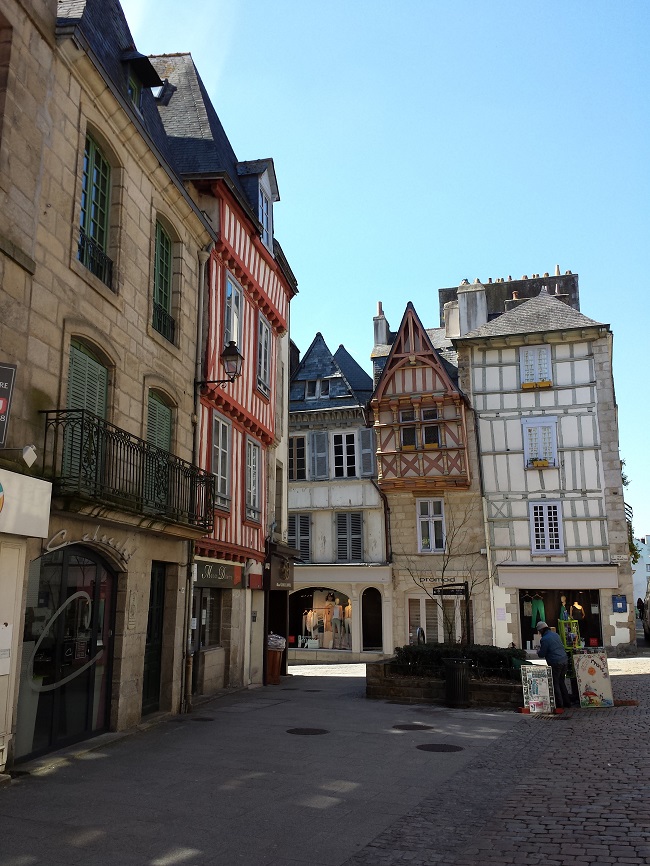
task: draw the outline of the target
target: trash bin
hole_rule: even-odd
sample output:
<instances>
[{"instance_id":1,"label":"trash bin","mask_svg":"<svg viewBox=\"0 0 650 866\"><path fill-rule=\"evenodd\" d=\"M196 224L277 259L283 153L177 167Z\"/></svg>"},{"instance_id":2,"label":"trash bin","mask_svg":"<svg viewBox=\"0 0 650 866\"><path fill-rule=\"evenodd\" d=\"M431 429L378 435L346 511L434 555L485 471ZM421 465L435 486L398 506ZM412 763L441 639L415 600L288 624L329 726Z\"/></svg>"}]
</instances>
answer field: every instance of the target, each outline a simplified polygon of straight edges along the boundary
<instances>
[{"instance_id":1,"label":"trash bin","mask_svg":"<svg viewBox=\"0 0 650 866\"><path fill-rule=\"evenodd\" d=\"M445 665L445 702L447 706L456 708L467 707L470 705L469 696L469 672L470 660L461 658L447 658L443 660Z\"/></svg>"},{"instance_id":2,"label":"trash bin","mask_svg":"<svg viewBox=\"0 0 650 866\"><path fill-rule=\"evenodd\" d=\"M286 646L286 639L278 635L270 633L267 639L267 662L266 681L267 685L279 685L281 681L280 676L283 652Z\"/></svg>"}]
</instances>

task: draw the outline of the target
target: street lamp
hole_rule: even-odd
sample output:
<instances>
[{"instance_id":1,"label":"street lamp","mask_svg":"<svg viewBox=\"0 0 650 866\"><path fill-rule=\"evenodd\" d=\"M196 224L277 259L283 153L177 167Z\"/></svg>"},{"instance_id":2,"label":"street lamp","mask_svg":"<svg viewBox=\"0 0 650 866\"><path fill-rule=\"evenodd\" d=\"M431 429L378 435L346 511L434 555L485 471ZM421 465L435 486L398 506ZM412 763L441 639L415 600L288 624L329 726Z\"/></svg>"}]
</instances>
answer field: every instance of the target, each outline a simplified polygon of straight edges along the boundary
<instances>
[{"instance_id":1,"label":"street lamp","mask_svg":"<svg viewBox=\"0 0 650 866\"><path fill-rule=\"evenodd\" d=\"M241 375L242 363L244 359L237 346L234 341L230 341L223 351L220 356L227 378L218 380L212 380L196 381L195 384L198 387L231 383L239 376Z\"/></svg>"}]
</instances>

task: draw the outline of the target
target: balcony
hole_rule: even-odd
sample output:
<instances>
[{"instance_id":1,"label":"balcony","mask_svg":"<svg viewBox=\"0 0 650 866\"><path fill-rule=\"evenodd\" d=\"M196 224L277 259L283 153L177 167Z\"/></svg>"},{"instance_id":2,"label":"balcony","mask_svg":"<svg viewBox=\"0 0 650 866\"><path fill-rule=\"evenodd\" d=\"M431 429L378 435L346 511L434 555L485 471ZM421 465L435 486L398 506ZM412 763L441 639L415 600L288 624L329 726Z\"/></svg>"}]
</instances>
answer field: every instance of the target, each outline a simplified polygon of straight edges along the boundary
<instances>
[{"instance_id":1,"label":"balcony","mask_svg":"<svg viewBox=\"0 0 650 866\"><path fill-rule=\"evenodd\" d=\"M164 307L154 301L153 308L153 328L172 344L175 342L175 319L166 311Z\"/></svg>"},{"instance_id":2,"label":"balcony","mask_svg":"<svg viewBox=\"0 0 650 866\"><path fill-rule=\"evenodd\" d=\"M108 286L109 289L113 290L112 281L112 276L113 262L105 253L101 247L82 230L80 230L78 249L78 260L92 273Z\"/></svg>"},{"instance_id":3,"label":"balcony","mask_svg":"<svg viewBox=\"0 0 650 866\"><path fill-rule=\"evenodd\" d=\"M214 517L214 475L109 423L85 410L46 411L44 454L50 469L55 495L78 497L134 514L140 514L208 532L212 530Z\"/></svg>"}]
</instances>

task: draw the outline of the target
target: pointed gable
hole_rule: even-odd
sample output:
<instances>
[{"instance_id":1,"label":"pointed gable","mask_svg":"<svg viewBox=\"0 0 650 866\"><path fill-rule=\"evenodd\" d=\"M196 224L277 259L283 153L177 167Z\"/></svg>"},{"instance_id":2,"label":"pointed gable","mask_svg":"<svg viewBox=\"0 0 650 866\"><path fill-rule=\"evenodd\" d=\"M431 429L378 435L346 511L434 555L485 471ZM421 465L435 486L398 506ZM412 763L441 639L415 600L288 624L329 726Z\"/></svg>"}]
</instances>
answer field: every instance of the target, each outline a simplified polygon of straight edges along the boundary
<instances>
[{"instance_id":1,"label":"pointed gable","mask_svg":"<svg viewBox=\"0 0 650 866\"><path fill-rule=\"evenodd\" d=\"M352 408L365 405L372 390L372 380L359 366L341 345L333 356L319 331L291 378L290 395L290 411L309 411L339 408Z\"/></svg>"},{"instance_id":2,"label":"pointed gable","mask_svg":"<svg viewBox=\"0 0 650 866\"><path fill-rule=\"evenodd\" d=\"M448 372L444 362L433 345L415 310L413 304L409 301L373 397L378 400L399 395L430 394L445 396L457 396L459 391Z\"/></svg>"}]
</instances>

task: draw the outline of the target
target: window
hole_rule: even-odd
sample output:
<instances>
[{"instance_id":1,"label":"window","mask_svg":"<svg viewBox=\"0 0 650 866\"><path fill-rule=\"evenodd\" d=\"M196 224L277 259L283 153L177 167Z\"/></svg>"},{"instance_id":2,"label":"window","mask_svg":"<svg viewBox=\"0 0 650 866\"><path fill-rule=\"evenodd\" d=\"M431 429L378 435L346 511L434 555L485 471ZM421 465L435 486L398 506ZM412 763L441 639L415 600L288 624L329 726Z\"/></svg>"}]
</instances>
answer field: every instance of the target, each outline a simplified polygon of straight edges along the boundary
<instances>
[{"instance_id":1,"label":"window","mask_svg":"<svg viewBox=\"0 0 650 866\"><path fill-rule=\"evenodd\" d=\"M318 379L316 380L309 380L305 382L305 399L309 400L313 400L325 397L329 397L330 389L330 381L327 379Z\"/></svg>"},{"instance_id":2,"label":"window","mask_svg":"<svg viewBox=\"0 0 650 866\"><path fill-rule=\"evenodd\" d=\"M422 421L421 431L423 448L432 447L436 447L440 445L439 427L437 423L429 423L438 419L438 412L437 408L424 408L421 413Z\"/></svg>"},{"instance_id":3,"label":"window","mask_svg":"<svg viewBox=\"0 0 650 866\"><path fill-rule=\"evenodd\" d=\"M231 441L231 425L221 416L215 413L213 419L212 459L211 470L215 477L215 502L218 507L226 509L230 508L230 463Z\"/></svg>"},{"instance_id":4,"label":"window","mask_svg":"<svg viewBox=\"0 0 650 866\"><path fill-rule=\"evenodd\" d=\"M543 387L550 387L552 383L551 372L551 351L550 346L534 346L520 348L520 369L522 388Z\"/></svg>"},{"instance_id":5,"label":"window","mask_svg":"<svg viewBox=\"0 0 650 866\"><path fill-rule=\"evenodd\" d=\"M524 443L524 460L527 468L542 468L546 466L553 467L557 465L557 443L556 439L557 419L554 417L522 418L522 428Z\"/></svg>"},{"instance_id":6,"label":"window","mask_svg":"<svg viewBox=\"0 0 650 866\"><path fill-rule=\"evenodd\" d=\"M148 506L154 508L158 511L164 510L168 500L170 478L169 473L170 468L169 455L171 448L172 426L172 410L155 391L150 390L148 394L147 431L147 443L156 447L147 450L146 459L145 482L145 499Z\"/></svg>"},{"instance_id":7,"label":"window","mask_svg":"<svg viewBox=\"0 0 650 866\"><path fill-rule=\"evenodd\" d=\"M192 630L192 642L195 650L213 646L219 646L221 641L222 597L222 590L212 588L198 587L194 589L192 621L196 628Z\"/></svg>"},{"instance_id":8,"label":"window","mask_svg":"<svg viewBox=\"0 0 650 866\"><path fill-rule=\"evenodd\" d=\"M533 502L529 504L530 514L531 545L533 554L556 554L564 552L562 534L561 502Z\"/></svg>"},{"instance_id":9,"label":"window","mask_svg":"<svg viewBox=\"0 0 650 866\"><path fill-rule=\"evenodd\" d=\"M444 520L443 499L421 499L416 502L418 529L418 548L420 553L440 552L444 550L445 539L444 532Z\"/></svg>"},{"instance_id":10,"label":"window","mask_svg":"<svg viewBox=\"0 0 650 866\"><path fill-rule=\"evenodd\" d=\"M355 477L357 473L356 470L356 459L355 436L354 432L340 434L333 434L334 477Z\"/></svg>"},{"instance_id":11,"label":"window","mask_svg":"<svg viewBox=\"0 0 650 866\"><path fill-rule=\"evenodd\" d=\"M289 450L288 459L289 457L288 474L290 481L306 480L306 436L294 436L289 438L288 446Z\"/></svg>"},{"instance_id":12,"label":"window","mask_svg":"<svg viewBox=\"0 0 650 866\"><path fill-rule=\"evenodd\" d=\"M301 559L308 562L310 558L310 514L290 514L288 517L288 544L299 550Z\"/></svg>"},{"instance_id":13,"label":"window","mask_svg":"<svg viewBox=\"0 0 650 866\"><path fill-rule=\"evenodd\" d=\"M141 110L142 86L135 76L132 73L129 77L127 87L127 94L130 101L139 113Z\"/></svg>"},{"instance_id":14,"label":"window","mask_svg":"<svg viewBox=\"0 0 650 866\"><path fill-rule=\"evenodd\" d=\"M268 396L270 389L270 358L271 336L271 330L267 321L260 314L258 325L258 342L257 365L257 386L264 394Z\"/></svg>"},{"instance_id":15,"label":"window","mask_svg":"<svg viewBox=\"0 0 650 866\"><path fill-rule=\"evenodd\" d=\"M174 343L175 335L175 321L171 314L172 286L172 242L169 236L160 223L156 222L154 261L153 325L154 329L166 338L169 342Z\"/></svg>"},{"instance_id":16,"label":"window","mask_svg":"<svg viewBox=\"0 0 650 866\"><path fill-rule=\"evenodd\" d=\"M107 409L108 377L109 371L91 352L86 346L77 341L72 341L70 347L70 357L66 409L71 410L83 410L101 419L106 419ZM80 412L74 411L69 417L71 422L65 425L63 448L63 474L78 477L84 476L96 481L101 474L105 458L104 448L95 441L93 423L86 423Z\"/></svg>"},{"instance_id":17,"label":"window","mask_svg":"<svg viewBox=\"0 0 650 866\"><path fill-rule=\"evenodd\" d=\"M110 165L92 138L87 135L85 145L83 167L80 220L80 232L78 250L78 259L88 270L100 279L110 288L112 287L112 261L107 257L109 226L110 189L111 172Z\"/></svg>"},{"instance_id":18,"label":"window","mask_svg":"<svg viewBox=\"0 0 650 866\"><path fill-rule=\"evenodd\" d=\"M247 441L246 464L246 518L260 523L261 515L261 449L259 443L249 440Z\"/></svg>"},{"instance_id":19,"label":"window","mask_svg":"<svg viewBox=\"0 0 650 866\"><path fill-rule=\"evenodd\" d=\"M338 562L363 562L362 512L342 512L336 514L336 535L337 539L336 558Z\"/></svg>"},{"instance_id":20,"label":"window","mask_svg":"<svg viewBox=\"0 0 650 866\"><path fill-rule=\"evenodd\" d=\"M400 436L402 448L407 449L415 449L417 446L417 434L415 422L415 410L400 410L399 414L401 427L400 428Z\"/></svg>"},{"instance_id":21,"label":"window","mask_svg":"<svg viewBox=\"0 0 650 866\"><path fill-rule=\"evenodd\" d=\"M241 348L241 323L242 301L242 289L236 284L231 276L227 274L226 281L225 315L224 342L226 347L232 340L238 348Z\"/></svg>"},{"instance_id":22,"label":"window","mask_svg":"<svg viewBox=\"0 0 650 866\"><path fill-rule=\"evenodd\" d=\"M373 429L369 428L362 428L359 432L360 437L361 463L361 476L372 476L374 473L374 456L375 452L374 433Z\"/></svg>"},{"instance_id":23,"label":"window","mask_svg":"<svg viewBox=\"0 0 650 866\"><path fill-rule=\"evenodd\" d=\"M271 223L271 204L270 199L260 185L259 192L259 220L262 226L262 242L268 247L270 247L272 234Z\"/></svg>"},{"instance_id":24,"label":"window","mask_svg":"<svg viewBox=\"0 0 650 866\"><path fill-rule=\"evenodd\" d=\"M311 454L310 475L312 479L316 480L329 479L328 449L328 435L327 431L313 431L310 436L310 446Z\"/></svg>"},{"instance_id":25,"label":"window","mask_svg":"<svg viewBox=\"0 0 650 866\"><path fill-rule=\"evenodd\" d=\"M646 572L650 572L650 564L646 564Z\"/></svg>"}]
</instances>

